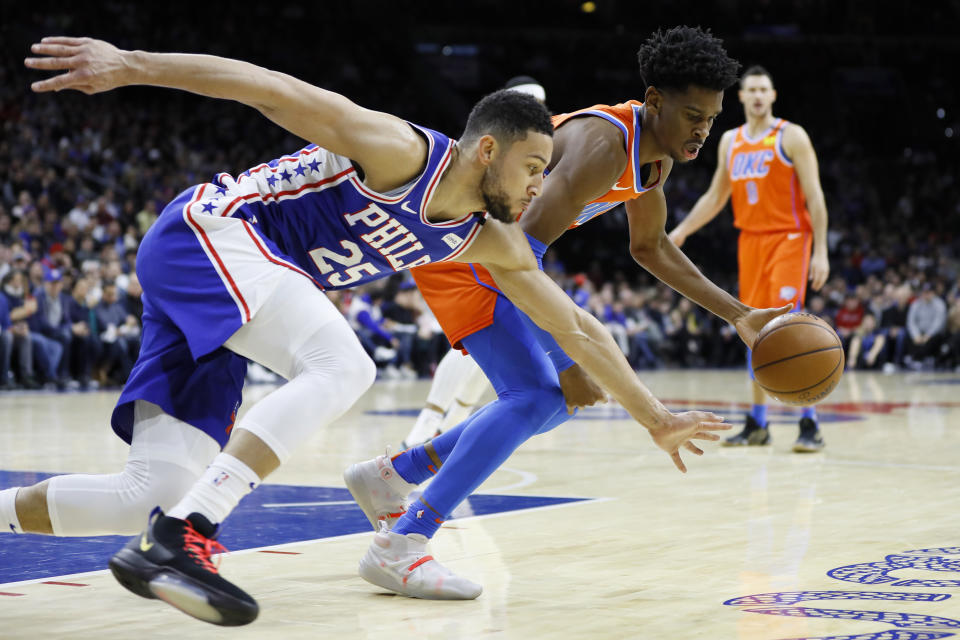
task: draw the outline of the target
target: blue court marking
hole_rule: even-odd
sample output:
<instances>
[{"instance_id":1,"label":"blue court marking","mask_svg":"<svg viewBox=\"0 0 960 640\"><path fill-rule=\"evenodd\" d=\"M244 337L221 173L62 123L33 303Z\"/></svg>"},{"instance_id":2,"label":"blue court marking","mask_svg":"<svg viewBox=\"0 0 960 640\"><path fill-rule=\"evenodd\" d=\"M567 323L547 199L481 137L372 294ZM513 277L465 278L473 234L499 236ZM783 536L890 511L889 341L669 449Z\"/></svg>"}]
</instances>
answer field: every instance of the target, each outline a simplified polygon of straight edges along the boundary
<instances>
[{"instance_id":1,"label":"blue court marking","mask_svg":"<svg viewBox=\"0 0 960 640\"><path fill-rule=\"evenodd\" d=\"M919 385L960 385L960 378L931 378L929 379L915 380L912 384Z\"/></svg>"},{"instance_id":2,"label":"blue court marking","mask_svg":"<svg viewBox=\"0 0 960 640\"><path fill-rule=\"evenodd\" d=\"M865 591L831 590L763 593L729 599L722 604L731 606L758 605L762 608L744 608L743 612L796 617L840 619L884 623L898 628L874 633L810 638L796 638L792 640L931 640L955 636L960 629L960 620L932 615L856 609L846 610L815 607L772 605L791 605L810 600L918 601L941 602L950 598L950 594ZM864 584L886 584L897 587L960 588L960 581L945 579L898 579L888 573L901 569L922 570L934 572L960 572L960 547L937 547L913 550L887 555L883 561L841 566L828 571L826 575L839 580Z\"/></svg>"},{"instance_id":3,"label":"blue court marking","mask_svg":"<svg viewBox=\"0 0 960 640\"><path fill-rule=\"evenodd\" d=\"M570 420L632 420L631 416L622 408L613 406L581 408ZM728 422L737 422L749 410L720 403L705 403L694 406L668 406L669 411L676 412L695 410L710 411L726 417ZM768 407L768 417L770 424L796 424L801 418L801 411L782 407ZM838 423L865 420L863 416L854 413L822 411L818 411L818 422L823 423ZM382 410L365 411L367 415L417 418L421 409L410 409Z\"/></svg>"},{"instance_id":4,"label":"blue court marking","mask_svg":"<svg viewBox=\"0 0 960 640\"><path fill-rule=\"evenodd\" d=\"M292 543L372 531L370 524L345 488L264 484L244 499L226 522L219 539L231 551ZM4 533L0 539L0 584L46 578L105 569L109 558L129 540L130 536L108 536L65 538L27 534L19 535ZM467 513L477 516L587 501L592 498L497 495L473 495L468 500L469 510L461 508L455 513ZM53 476L49 473L0 471L0 487L26 486Z\"/></svg>"}]
</instances>

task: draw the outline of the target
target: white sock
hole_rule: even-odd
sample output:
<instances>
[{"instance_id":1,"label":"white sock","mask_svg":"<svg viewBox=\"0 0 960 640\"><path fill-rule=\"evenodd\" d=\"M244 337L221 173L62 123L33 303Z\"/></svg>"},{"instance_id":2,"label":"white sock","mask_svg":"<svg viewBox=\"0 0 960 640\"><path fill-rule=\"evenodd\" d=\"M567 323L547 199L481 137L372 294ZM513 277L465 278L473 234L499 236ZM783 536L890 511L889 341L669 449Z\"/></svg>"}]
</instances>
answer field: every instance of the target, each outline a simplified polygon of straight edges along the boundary
<instances>
[{"instance_id":1,"label":"white sock","mask_svg":"<svg viewBox=\"0 0 960 640\"><path fill-rule=\"evenodd\" d=\"M24 533L19 522L15 506L15 502L19 487L14 487L0 491L0 532L5 532L9 531L20 534Z\"/></svg>"},{"instance_id":2,"label":"white sock","mask_svg":"<svg viewBox=\"0 0 960 640\"><path fill-rule=\"evenodd\" d=\"M409 434L404 441L407 447L412 447L425 441L435 435L444 417L442 413L433 409L428 408L424 408L420 413L416 421Z\"/></svg>"},{"instance_id":3,"label":"white sock","mask_svg":"<svg viewBox=\"0 0 960 640\"><path fill-rule=\"evenodd\" d=\"M219 453L203 475L177 505L166 515L180 519L186 519L191 513L199 513L207 518L212 524L218 524L224 521L243 497L252 492L260 482L260 478L244 463L230 454Z\"/></svg>"}]
</instances>

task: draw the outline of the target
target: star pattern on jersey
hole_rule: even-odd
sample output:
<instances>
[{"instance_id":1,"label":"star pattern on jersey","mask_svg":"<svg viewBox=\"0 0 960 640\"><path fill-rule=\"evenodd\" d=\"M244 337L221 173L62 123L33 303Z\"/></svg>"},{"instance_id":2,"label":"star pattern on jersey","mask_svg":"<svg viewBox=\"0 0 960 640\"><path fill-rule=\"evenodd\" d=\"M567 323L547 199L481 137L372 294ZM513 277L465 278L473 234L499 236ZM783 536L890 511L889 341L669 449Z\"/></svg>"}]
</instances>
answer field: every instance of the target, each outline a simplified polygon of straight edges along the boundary
<instances>
[{"instance_id":1,"label":"star pattern on jersey","mask_svg":"<svg viewBox=\"0 0 960 640\"><path fill-rule=\"evenodd\" d=\"M274 187L279 180L275 175L271 175L271 176L267 178L267 181L271 187Z\"/></svg>"},{"instance_id":2,"label":"star pattern on jersey","mask_svg":"<svg viewBox=\"0 0 960 640\"><path fill-rule=\"evenodd\" d=\"M318 172L319 170L319 165L323 163L315 159L312 162L308 163L308 164L313 172Z\"/></svg>"},{"instance_id":3,"label":"star pattern on jersey","mask_svg":"<svg viewBox=\"0 0 960 640\"><path fill-rule=\"evenodd\" d=\"M216 188L217 195L226 195L227 191L225 187L220 186Z\"/></svg>"},{"instance_id":4,"label":"star pattern on jersey","mask_svg":"<svg viewBox=\"0 0 960 640\"><path fill-rule=\"evenodd\" d=\"M291 180L292 174L288 171L285 168L284 170L280 175L281 179L288 182Z\"/></svg>"},{"instance_id":5,"label":"star pattern on jersey","mask_svg":"<svg viewBox=\"0 0 960 640\"><path fill-rule=\"evenodd\" d=\"M216 208L216 203L209 201L202 205L202 211L205 213L209 213L213 212Z\"/></svg>"},{"instance_id":6,"label":"star pattern on jersey","mask_svg":"<svg viewBox=\"0 0 960 640\"><path fill-rule=\"evenodd\" d=\"M299 176L303 176L305 173L307 169L302 165L298 164L295 169L295 173Z\"/></svg>"}]
</instances>

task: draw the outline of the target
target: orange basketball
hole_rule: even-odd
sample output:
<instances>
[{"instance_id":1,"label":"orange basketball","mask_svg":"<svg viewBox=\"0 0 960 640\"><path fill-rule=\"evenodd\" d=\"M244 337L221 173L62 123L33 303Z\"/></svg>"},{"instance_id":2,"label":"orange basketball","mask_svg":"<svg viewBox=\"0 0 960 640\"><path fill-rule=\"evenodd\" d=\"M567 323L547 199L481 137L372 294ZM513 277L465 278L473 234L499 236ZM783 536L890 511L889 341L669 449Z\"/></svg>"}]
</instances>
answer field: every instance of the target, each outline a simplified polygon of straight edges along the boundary
<instances>
[{"instance_id":1,"label":"orange basketball","mask_svg":"<svg viewBox=\"0 0 960 640\"><path fill-rule=\"evenodd\" d=\"M752 367L756 381L769 395L787 404L804 406L818 403L827 397L837 385L843 373L845 360L841 340L829 324L817 316L807 313L789 313L778 317L766 324L760 332L752 352Z\"/></svg>"}]
</instances>

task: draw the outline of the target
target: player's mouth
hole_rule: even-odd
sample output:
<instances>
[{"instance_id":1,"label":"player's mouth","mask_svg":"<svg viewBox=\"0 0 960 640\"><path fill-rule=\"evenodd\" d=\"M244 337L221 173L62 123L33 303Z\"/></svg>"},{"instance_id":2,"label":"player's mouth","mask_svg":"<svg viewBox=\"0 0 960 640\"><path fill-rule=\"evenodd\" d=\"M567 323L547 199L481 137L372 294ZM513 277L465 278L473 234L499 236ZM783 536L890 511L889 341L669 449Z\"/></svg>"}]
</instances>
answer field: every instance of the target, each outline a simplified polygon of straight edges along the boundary
<instances>
[{"instance_id":1,"label":"player's mouth","mask_svg":"<svg viewBox=\"0 0 960 640\"><path fill-rule=\"evenodd\" d=\"M688 142L683 146L684 157L688 160L692 160L697 158L700 150L702 146L702 143Z\"/></svg>"}]
</instances>

